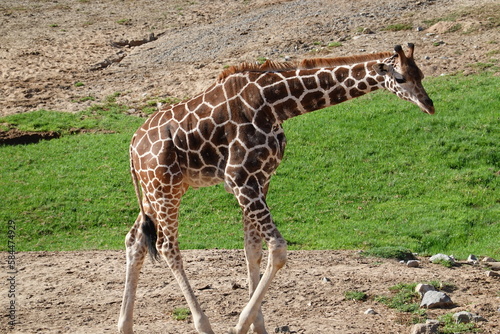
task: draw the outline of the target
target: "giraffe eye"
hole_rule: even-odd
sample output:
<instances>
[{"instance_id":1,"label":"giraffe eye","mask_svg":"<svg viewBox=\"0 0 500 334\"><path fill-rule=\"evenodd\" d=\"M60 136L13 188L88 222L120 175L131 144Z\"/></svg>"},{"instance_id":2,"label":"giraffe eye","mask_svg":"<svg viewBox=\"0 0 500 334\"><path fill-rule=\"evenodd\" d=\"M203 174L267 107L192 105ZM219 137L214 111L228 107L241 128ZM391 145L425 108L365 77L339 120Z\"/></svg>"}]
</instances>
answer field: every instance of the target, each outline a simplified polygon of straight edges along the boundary
<instances>
[{"instance_id":1,"label":"giraffe eye","mask_svg":"<svg viewBox=\"0 0 500 334\"><path fill-rule=\"evenodd\" d=\"M403 77L399 77L401 78L396 77L395 80L397 83L401 84L406 82L406 79Z\"/></svg>"}]
</instances>

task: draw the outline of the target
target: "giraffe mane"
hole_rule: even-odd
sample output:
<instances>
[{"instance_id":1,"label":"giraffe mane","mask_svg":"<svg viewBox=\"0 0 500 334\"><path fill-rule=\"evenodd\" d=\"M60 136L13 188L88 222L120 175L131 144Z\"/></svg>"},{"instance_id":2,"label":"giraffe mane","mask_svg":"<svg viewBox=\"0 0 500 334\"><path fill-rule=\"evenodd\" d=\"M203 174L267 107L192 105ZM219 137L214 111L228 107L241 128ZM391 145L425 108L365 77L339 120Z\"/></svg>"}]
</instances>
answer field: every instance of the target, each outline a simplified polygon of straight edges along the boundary
<instances>
[{"instance_id":1,"label":"giraffe mane","mask_svg":"<svg viewBox=\"0 0 500 334\"><path fill-rule=\"evenodd\" d=\"M344 65L348 65L387 58L395 54L392 52L381 52L379 53L350 56L331 58L313 58L303 59L302 61L290 62L280 62L268 60L262 64L254 63L244 63L234 66L229 67L219 74L218 81L220 81L235 73L252 72L278 72L292 70L323 68L334 67Z\"/></svg>"}]
</instances>

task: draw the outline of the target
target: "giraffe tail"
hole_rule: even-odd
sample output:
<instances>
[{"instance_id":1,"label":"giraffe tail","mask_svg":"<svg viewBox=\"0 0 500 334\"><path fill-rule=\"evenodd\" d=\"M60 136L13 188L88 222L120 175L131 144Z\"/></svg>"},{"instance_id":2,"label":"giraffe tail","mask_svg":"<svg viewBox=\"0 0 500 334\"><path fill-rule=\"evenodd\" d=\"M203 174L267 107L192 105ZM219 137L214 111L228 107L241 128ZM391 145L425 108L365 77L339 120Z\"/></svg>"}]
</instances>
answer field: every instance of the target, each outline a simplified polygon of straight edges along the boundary
<instances>
[{"instance_id":1,"label":"giraffe tail","mask_svg":"<svg viewBox=\"0 0 500 334\"><path fill-rule=\"evenodd\" d=\"M135 137L135 135L130 146L130 170L134 186L136 196L139 203L140 213L142 217L141 222L141 226L143 234L145 238L148 251L153 262L159 261L159 253L156 247L157 237L157 231L156 226L154 222L145 212L141 198L141 190L139 184L138 176L133 164L132 149Z\"/></svg>"},{"instance_id":2,"label":"giraffe tail","mask_svg":"<svg viewBox=\"0 0 500 334\"><path fill-rule=\"evenodd\" d=\"M147 246L148 247L148 251L153 262L158 261L160 257L158 251L156 247L157 237L157 232L156 227L154 223L150 217L146 215L143 215L144 219L145 219L142 224L142 231L145 237Z\"/></svg>"}]
</instances>

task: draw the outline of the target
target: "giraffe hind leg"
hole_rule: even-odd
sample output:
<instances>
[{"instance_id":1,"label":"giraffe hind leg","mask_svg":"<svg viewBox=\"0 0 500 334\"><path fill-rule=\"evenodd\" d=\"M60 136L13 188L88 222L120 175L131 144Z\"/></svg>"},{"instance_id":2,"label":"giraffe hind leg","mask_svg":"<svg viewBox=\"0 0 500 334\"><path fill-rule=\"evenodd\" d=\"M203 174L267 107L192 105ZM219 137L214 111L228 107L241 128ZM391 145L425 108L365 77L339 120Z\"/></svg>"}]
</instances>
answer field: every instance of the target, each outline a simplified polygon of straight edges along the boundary
<instances>
[{"instance_id":1,"label":"giraffe hind leg","mask_svg":"<svg viewBox=\"0 0 500 334\"><path fill-rule=\"evenodd\" d=\"M158 244L160 253L167 263L171 270L187 302L190 309L195 327L198 333L203 334L214 334L211 328L210 322L199 304L187 277L183 267L183 262L177 242L171 235L165 233L164 240L171 240Z\"/></svg>"},{"instance_id":2,"label":"giraffe hind leg","mask_svg":"<svg viewBox=\"0 0 500 334\"><path fill-rule=\"evenodd\" d=\"M120 333L127 334L133 334L133 312L139 275L142 267L147 250L146 240L145 236L141 230L142 216L140 213L139 216L131 229L127 235L125 240L126 246L126 274L124 291L120 314L118 322L118 329Z\"/></svg>"},{"instance_id":3,"label":"giraffe hind leg","mask_svg":"<svg viewBox=\"0 0 500 334\"><path fill-rule=\"evenodd\" d=\"M167 263L173 274L187 302L191 312L194 325L198 333L203 334L214 334L207 316L204 313L191 287L183 266L183 262L178 242L178 212L180 203L180 199L187 189L187 185L179 185L175 186L162 187L160 192L164 194L163 198L166 199L168 194L176 194L169 199L156 204L152 206L152 215L157 225L156 231L157 235L156 242L156 248L158 252Z\"/></svg>"}]
</instances>

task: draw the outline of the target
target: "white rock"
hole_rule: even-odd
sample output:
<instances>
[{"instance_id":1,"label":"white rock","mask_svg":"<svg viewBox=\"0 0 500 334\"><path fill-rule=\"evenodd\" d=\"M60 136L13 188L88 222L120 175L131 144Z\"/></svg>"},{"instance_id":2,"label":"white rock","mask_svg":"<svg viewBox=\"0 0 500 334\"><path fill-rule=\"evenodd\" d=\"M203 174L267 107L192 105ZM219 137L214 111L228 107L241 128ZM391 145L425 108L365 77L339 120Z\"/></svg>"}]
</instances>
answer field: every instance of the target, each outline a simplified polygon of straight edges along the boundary
<instances>
[{"instance_id":1,"label":"white rock","mask_svg":"<svg viewBox=\"0 0 500 334\"><path fill-rule=\"evenodd\" d=\"M475 255L471 254L470 254L467 259L468 264L469 263L473 263L474 264L478 262L478 258Z\"/></svg>"},{"instance_id":2,"label":"white rock","mask_svg":"<svg viewBox=\"0 0 500 334\"><path fill-rule=\"evenodd\" d=\"M429 291L436 291L434 287L434 286L427 284L419 284L415 287L415 291L419 293L423 297L424 294Z\"/></svg>"},{"instance_id":3,"label":"white rock","mask_svg":"<svg viewBox=\"0 0 500 334\"><path fill-rule=\"evenodd\" d=\"M444 254L438 253L440 254L433 255L429 260L430 262L435 263L441 261L446 261L451 263L454 264L455 262L453 257Z\"/></svg>"},{"instance_id":4,"label":"white rock","mask_svg":"<svg viewBox=\"0 0 500 334\"><path fill-rule=\"evenodd\" d=\"M483 258L482 261L483 262L497 262L496 260L490 257L487 257L487 256Z\"/></svg>"},{"instance_id":5,"label":"white rock","mask_svg":"<svg viewBox=\"0 0 500 334\"><path fill-rule=\"evenodd\" d=\"M424 294L424 295L421 302L420 307L433 308L437 308L451 306L453 303L450 297L445 294L445 293L437 291L429 291Z\"/></svg>"},{"instance_id":6,"label":"white rock","mask_svg":"<svg viewBox=\"0 0 500 334\"><path fill-rule=\"evenodd\" d=\"M368 309L363 313L369 315L374 315L378 313L374 311L374 310L370 308L371 309Z\"/></svg>"}]
</instances>

